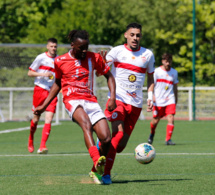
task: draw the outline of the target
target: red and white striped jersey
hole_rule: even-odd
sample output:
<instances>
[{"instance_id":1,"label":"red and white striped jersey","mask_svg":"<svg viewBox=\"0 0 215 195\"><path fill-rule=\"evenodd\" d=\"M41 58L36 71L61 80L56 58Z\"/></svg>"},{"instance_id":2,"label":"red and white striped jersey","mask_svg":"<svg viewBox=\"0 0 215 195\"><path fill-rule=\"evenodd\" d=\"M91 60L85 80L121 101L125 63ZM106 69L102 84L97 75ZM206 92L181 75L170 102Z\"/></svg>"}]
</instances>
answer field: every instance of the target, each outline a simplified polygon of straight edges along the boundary
<instances>
[{"instance_id":1,"label":"red and white striped jersey","mask_svg":"<svg viewBox=\"0 0 215 195\"><path fill-rule=\"evenodd\" d=\"M117 46L110 50L106 57L107 61L112 61L108 63L112 66L112 73L115 78L116 84L116 99L136 107L142 108L143 99L143 95L142 88L144 84L146 71L149 74L153 74L154 70L154 66L155 60L152 51L143 47L140 47L139 50L133 51L128 48L126 44ZM110 93L107 95L110 96Z\"/></svg>"},{"instance_id":2,"label":"red and white striped jersey","mask_svg":"<svg viewBox=\"0 0 215 195\"><path fill-rule=\"evenodd\" d=\"M41 73L50 72L53 74L54 78L54 79L49 79L49 77L38 76L36 77L35 78L34 84L46 90L50 91L50 89L55 81L55 75L54 64L54 59L56 58L51 58L53 57L49 56L47 52L46 52L39 55L38 55L29 68L30 70Z\"/></svg>"},{"instance_id":3,"label":"red and white striped jersey","mask_svg":"<svg viewBox=\"0 0 215 195\"><path fill-rule=\"evenodd\" d=\"M163 107L171 104L175 104L175 98L174 93L173 86L179 82L178 79L178 72L173 68L172 68L168 71L167 71L161 66L157 68L156 67L154 74L154 82L155 86L154 88L155 104L153 105Z\"/></svg>"},{"instance_id":4,"label":"red and white striped jersey","mask_svg":"<svg viewBox=\"0 0 215 195\"><path fill-rule=\"evenodd\" d=\"M61 85L63 96L64 103L65 101L81 99L90 101L95 102L97 102L97 99L93 92L93 84L94 70L96 70L99 75L103 75L107 73L110 69L108 65L104 62L100 54L91 52L88 51L85 59L83 60L79 60L75 58L72 57L70 51L69 52L56 58L55 61L55 65L56 77L57 79L61 79Z\"/></svg>"}]
</instances>

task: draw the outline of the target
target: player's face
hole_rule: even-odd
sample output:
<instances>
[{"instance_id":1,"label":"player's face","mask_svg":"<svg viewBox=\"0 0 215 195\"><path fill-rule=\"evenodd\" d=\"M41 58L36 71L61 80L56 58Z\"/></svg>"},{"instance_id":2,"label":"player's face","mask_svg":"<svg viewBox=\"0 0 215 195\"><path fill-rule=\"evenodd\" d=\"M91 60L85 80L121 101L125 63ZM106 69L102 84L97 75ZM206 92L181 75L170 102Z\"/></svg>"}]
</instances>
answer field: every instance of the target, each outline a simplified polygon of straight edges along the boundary
<instances>
[{"instance_id":1,"label":"player's face","mask_svg":"<svg viewBox=\"0 0 215 195\"><path fill-rule=\"evenodd\" d=\"M173 60L169 60L163 59L162 62L162 64L165 70L167 70L167 71L171 69L172 61Z\"/></svg>"},{"instance_id":2,"label":"player's face","mask_svg":"<svg viewBox=\"0 0 215 195\"><path fill-rule=\"evenodd\" d=\"M49 55L52 57L55 57L57 52L57 43L48 42L47 46L48 54Z\"/></svg>"},{"instance_id":3,"label":"player's face","mask_svg":"<svg viewBox=\"0 0 215 195\"><path fill-rule=\"evenodd\" d=\"M86 56L88 49L89 44L89 40L86 40L78 38L79 39L76 39L73 43L72 41L71 45L73 49L71 55L77 59L79 59L83 60L87 57Z\"/></svg>"},{"instance_id":4,"label":"player's face","mask_svg":"<svg viewBox=\"0 0 215 195\"><path fill-rule=\"evenodd\" d=\"M131 28L127 30L124 35L127 40L127 47L132 50L134 51L139 49L140 44L140 40L142 36L141 33L140 29L135 28Z\"/></svg>"}]
</instances>

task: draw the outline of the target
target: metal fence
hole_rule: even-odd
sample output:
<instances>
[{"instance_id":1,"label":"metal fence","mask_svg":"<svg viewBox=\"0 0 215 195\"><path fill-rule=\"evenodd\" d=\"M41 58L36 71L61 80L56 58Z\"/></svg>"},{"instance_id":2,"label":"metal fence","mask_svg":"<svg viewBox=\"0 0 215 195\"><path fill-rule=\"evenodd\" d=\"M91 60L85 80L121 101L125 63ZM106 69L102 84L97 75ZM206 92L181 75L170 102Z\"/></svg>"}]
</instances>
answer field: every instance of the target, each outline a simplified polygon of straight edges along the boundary
<instances>
[{"instance_id":1,"label":"metal fence","mask_svg":"<svg viewBox=\"0 0 215 195\"><path fill-rule=\"evenodd\" d=\"M32 119L32 112L31 110L32 106L32 102L33 88L0 88L0 122L18 120L23 121ZM214 102L215 96L215 87L196 87L196 120L215 120L215 106ZM176 110L176 114L175 118L183 120L192 120L193 113L192 102L192 93L193 87L179 87L178 90L179 90L178 97L178 102ZM108 88L106 87L99 87L97 86L94 88L98 98L98 101L104 111L106 105ZM55 117L56 122L63 120L70 120L66 113L65 108L62 101L62 95L60 92L59 97L59 101L56 114L56 119ZM143 112L144 118L149 119L152 117L152 112L146 113L146 102L147 96L146 89L144 86L143 91L144 100L143 107ZM42 115L42 119L44 119Z\"/></svg>"}]
</instances>

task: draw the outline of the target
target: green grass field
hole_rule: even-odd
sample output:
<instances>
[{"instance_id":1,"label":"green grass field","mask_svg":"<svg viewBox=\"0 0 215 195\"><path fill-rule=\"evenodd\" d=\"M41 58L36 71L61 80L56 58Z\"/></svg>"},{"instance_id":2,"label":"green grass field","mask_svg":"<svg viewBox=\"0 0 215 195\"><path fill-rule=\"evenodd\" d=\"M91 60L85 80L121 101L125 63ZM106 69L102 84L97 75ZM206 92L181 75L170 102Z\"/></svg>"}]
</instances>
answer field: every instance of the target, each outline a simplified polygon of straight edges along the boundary
<instances>
[{"instance_id":1,"label":"green grass field","mask_svg":"<svg viewBox=\"0 0 215 195\"><path fill-rule=\"evenodd\" d=\"M36 152L39 146L41 137L41 128L38 129L35 135L35 151L32 155L27 151L28 130L17 132L3 133L4 130L29 126L31 123L23 122L9 122L0 124L0 194L20 194L22 195L29 194L33 195L38 194L95 194L109 194L113 195L130 194L166 194L215 194L215 140L214 131L215 121L175 121L175 130L172 139L177 145L173 146L168 146L164 145L165 139L166 120L161 121L157 129L153 145L156 150L156 156L154 160L151 164L145 165L139 164L134 157L134 148L140 143L146 142L149 134L149 120L138 122L126 148L121 154L117 154L116 160L112 172L112 178L113 184L106 186L93 184L88 175L92 165L92 161L88 153L83 140L83 133L78 125L69 121L62 122L57 126L53 126L51 134L47 144L49 151L49 155L37 155Z\"/></svg>"}]
</instances>

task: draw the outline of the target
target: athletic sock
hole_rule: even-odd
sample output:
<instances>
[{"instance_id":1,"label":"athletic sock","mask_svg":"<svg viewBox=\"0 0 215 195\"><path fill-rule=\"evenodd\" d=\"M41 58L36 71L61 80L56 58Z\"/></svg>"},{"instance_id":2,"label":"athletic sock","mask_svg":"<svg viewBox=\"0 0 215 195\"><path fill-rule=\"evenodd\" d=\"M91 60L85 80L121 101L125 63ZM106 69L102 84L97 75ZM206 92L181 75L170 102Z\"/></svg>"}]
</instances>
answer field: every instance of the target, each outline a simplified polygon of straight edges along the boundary
<instances>
[{"instance_id":1,"label":"athletic sock","mask_svg":"<svg viewBox=\"0 0 215 195\"><path fill-rule=\"evenodd\" d=\"M156 125L154 126L150 121L151 134L155 134Z\"/></svg>"},{"instance_id":2,"label":"athletic sock","mask_svg":"<svg viewBox=\"0 0 215 195\"><path fill-rule=\"evenodd\" d=\"M32 119L31 121L30 127L30 131L29 140L32 140L32 142L34 138L34 134L37 128L37 124L34 123Z\"/></svg>"},{"instance_id":3,"label":"athletic sock","mask_svg":"<svg viewBox=\"0 0 215 195\"><path fill-rule=\"evenodd\" d=\"M170 140L174 129L174 124L167 124L166 133L166 141Z\"/></svg>"},{"instance_id":4,"label":"athletic sock","mask_svg":"<svg viewBox=\"0 0 215 195\"><path fill-rule=\"evenodd\" d=\"M46 147L46 143L48 139L51 129L51 124L45 123L42 131L42 136L41 141L40 148Z\"/></svg>"},{"instance_id":5,"label":"athletic sock","mask_svg":"<svg viewBox=\"0 0 215 195\"><path fill-rule=\"evenodd\" d=\"M116 152L116 150L118 145L120 141L123 137L123 132L119 131L120 132L114 133L112 134L112 138L110 148L106 158L106 164L104 172L104 175L110 175L111 170L113 166L117 150Z\"/></svg>"},{"instance_id":6,"label":"athletic sock","mask_svg":"<svg viewBox=\"0 0 215 195\"><path fill-rule=\"evenodd\" d=\"M96 146L91 146L88 150L89 153L93 161L94 165L95 167L97 162L100 157L99 151L98 150Z\"/></svg>"}]
</instances>

